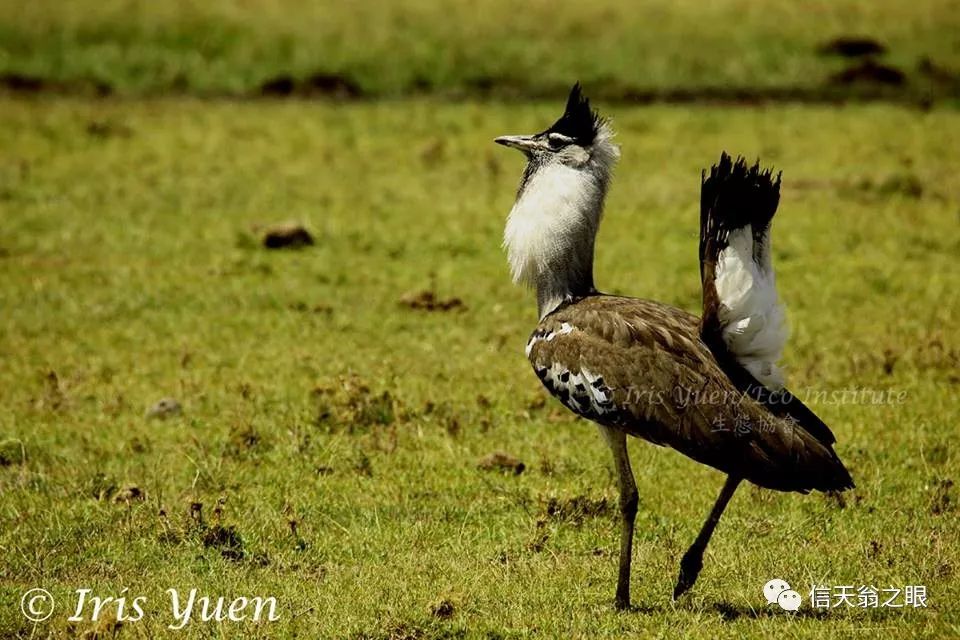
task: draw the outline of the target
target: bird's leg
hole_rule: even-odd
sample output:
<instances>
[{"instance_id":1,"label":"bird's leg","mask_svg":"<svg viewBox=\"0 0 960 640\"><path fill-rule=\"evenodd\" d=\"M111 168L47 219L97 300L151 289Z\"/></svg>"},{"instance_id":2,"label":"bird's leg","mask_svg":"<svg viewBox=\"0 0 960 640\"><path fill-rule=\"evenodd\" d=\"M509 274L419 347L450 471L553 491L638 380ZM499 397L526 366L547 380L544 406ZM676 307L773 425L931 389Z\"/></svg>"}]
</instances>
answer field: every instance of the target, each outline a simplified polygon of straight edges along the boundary
<instances>
[{"instance_id":1,"label":"bird's leg","mask_svg":"<svg viewBox=\"0 0 960 640\"><path fill-rule=\"evenodd\" d=\"M621 515L621 533L618 580L614 607L621 610L630 608L630 580L634 524L638 506L638 491L632 470L628 452L625 432L609 427L601 426L600 429L611 449L617 474L620 494L619 503Z\"/></svg>"},{"instance_id":2,"label":"bird's leg","mask_svg":"<svg viewBox=\"0 0 960 640\"><path fill-rule=\"evenodd\" d=\"M694 585L702 567L703 554L715 528L727 505L741 481L740 477L728 476L726 481L714 505L699 534L694 542L684 555L681 561L679 577L674 590L674 601Z\"/></svg>"}]
</instances>

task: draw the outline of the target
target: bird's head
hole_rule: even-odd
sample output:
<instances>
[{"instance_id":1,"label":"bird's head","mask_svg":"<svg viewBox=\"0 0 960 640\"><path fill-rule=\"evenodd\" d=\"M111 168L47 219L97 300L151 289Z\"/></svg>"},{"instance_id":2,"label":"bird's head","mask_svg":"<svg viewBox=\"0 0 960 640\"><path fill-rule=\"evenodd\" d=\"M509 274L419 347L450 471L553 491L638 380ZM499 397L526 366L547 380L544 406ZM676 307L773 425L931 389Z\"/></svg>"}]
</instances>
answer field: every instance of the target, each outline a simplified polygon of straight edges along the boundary
<instances>
[{"instance_id":1,"label":"bird's head","mask_svg":"<svg viewBox=\"0 0 960 640\"><path fill-rule=\"evenodd\" d=\"M592 168L609 170L619 156L619 149L612 142L613 133L608 122L591 109L589 101L582 93L581 87L578 82L571 89L563 115L545 131L530 135L509 135L496 138L495 143L520 150L528 159L528 173L534 169L557 163L574 168Z\"/></svg>"},{"instance_id":2,"label":"bird's head","mask_svg":"<svg viewBox=\"0 0 960 640\"><path fill-rule=\"evenodd\" d=\"M600 223L604 200L614 165L619 155L619 149L612 141L613 132L608 123L592 110L578 83L571 90L563 115L548 130L532 135L498 137L495 142L521 150L528 158L516 199L508 217L504 234L504 243L514 280L536 287L541 318L564 300L594 291L592 274L595 237Z\"/></svg>"}]
</instances>

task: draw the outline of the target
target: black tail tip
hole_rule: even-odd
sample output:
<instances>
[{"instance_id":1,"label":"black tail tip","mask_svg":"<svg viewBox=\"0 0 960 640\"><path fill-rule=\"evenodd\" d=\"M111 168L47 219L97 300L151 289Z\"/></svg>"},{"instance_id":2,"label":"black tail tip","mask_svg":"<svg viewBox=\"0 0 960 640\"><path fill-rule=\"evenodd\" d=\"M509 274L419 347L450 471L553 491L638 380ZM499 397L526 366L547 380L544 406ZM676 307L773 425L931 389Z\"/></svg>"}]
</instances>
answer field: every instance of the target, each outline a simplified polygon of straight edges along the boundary
<instances>
[{"instance_id":1,"label":"black tail tip","mask_svg":"<svg viewBox=\"0 0 960 640\"><path fill-rule=\"evenodd\" d=\"M750 224L758 230L768 225L779 204L781 180L781 173L769 168L761 168L759 160L750 166L742 155L735 160L724 150L718 163L712 166L708 175L705 170L702 175L701 196L701 215L714 217L720 226L731 230Z\"/></svg>"},{"instance_id":2,"label":"black tail tip","mask_svg":"<svg viewBox=\"0 0 960 640\"><path fill-rule=\"evenodd\" d=\"M735 161L726 151L722 151L719 162L711 167L709 177L703 172L705 182L711 181L724 182L733 182L745 185L750 185L760 189L771 190L779 192L781 182L782 172L774 173L772 168L761 168L759 159L749 166L745 157L738 155Z\"/></svg>"},{"instance_id":3,"label":"black tail tip","mask_svg":"<svg viewBox=\"0 0 960 640\"><path fill-rule=\"evenodd\" d=\"M818 490L827 493L838 493L854 489L855 484L849 471L838 457L834 453L834 467L828 481L823 483L822 487L817 487Z\"/></svg>"}]
</instances>

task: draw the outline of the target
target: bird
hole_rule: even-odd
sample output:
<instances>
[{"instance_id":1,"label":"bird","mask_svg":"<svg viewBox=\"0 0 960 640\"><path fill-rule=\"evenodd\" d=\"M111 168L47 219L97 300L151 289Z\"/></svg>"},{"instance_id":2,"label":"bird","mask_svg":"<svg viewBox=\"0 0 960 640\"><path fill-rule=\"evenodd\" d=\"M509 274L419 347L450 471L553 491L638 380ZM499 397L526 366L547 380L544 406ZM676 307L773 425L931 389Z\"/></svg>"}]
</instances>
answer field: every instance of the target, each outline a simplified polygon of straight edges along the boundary
<instances>
[{"instance_id":1,"label":"bird","mask_svg":"<svg viewBox=\"0 0 960 640\"><path fill-rule=\"evenodd\" d=\"M782 492L838 492L854 488L853 479L834 449L835 436L827 425L786 388L780 361L788 334L772 264L770 227L780 199L781 174L722 152L718 163L701 173L699 258L702 299L701 317L662 302L602 293L595 286L593 275L595 242L614 168L620 156L611 121L593 110L578 81L570 90L563 115L540 134L498 136L494 142L521 151L527 160L514 203L506 219L503 242L513 280L535 290L540 321L524 346L526 355L543 386L573 413L597 424L612 453L619 491L620 553L614 605L618 609L631 609L630 587L632 546L639 494L628 451L628 436L671 448L727 475L718 496L694 541L681 559L672 599L677 600L695 584L703 566L703 554L724 511L742 481Z\"/></svg>"}]
</instances>

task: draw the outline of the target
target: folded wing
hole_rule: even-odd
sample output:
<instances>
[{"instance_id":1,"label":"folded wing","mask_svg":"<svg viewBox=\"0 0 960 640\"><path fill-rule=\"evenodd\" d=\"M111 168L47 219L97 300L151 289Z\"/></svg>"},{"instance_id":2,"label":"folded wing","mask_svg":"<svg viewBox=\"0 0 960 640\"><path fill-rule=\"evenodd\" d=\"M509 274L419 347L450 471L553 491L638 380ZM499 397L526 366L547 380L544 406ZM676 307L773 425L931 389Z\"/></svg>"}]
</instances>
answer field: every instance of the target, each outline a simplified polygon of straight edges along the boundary
<instances>
[{"instance_id":1,"label":"folded wing","mask_svg":"<svg viewBox=\"0 0 960 640\"><path fill-rule=\"evenodd\" d=\"M853 486L848 473L831 448L794 421L772 414L760 403L740 393L699 338L697 318L680 310L650 301L596 295L562 308L546 317L528 343L527 354L544 386L568 408L585 418L623 430L657 444L669 446L694 459L728 473L742 476L761 486L787 491L832 490Z\"/></svg>"}]
</instances>

